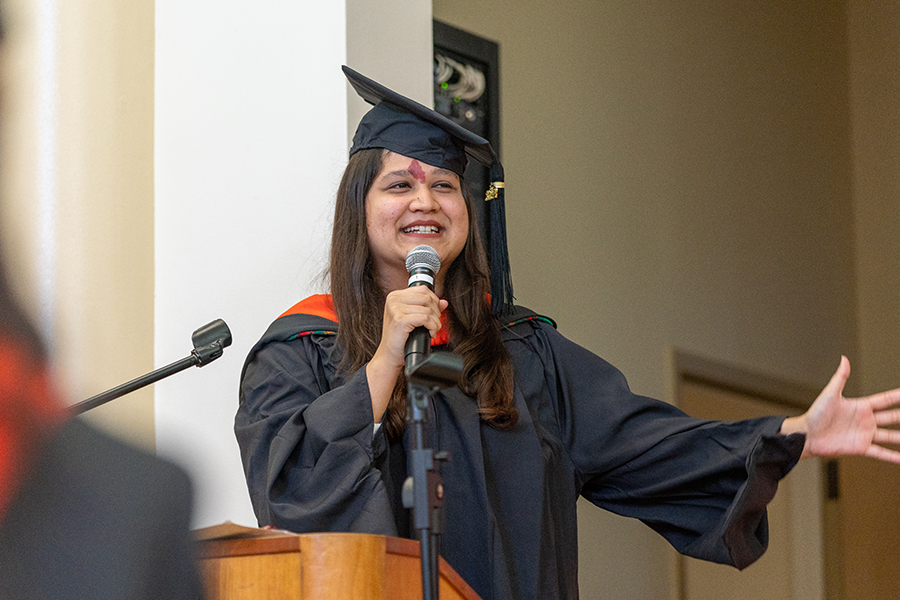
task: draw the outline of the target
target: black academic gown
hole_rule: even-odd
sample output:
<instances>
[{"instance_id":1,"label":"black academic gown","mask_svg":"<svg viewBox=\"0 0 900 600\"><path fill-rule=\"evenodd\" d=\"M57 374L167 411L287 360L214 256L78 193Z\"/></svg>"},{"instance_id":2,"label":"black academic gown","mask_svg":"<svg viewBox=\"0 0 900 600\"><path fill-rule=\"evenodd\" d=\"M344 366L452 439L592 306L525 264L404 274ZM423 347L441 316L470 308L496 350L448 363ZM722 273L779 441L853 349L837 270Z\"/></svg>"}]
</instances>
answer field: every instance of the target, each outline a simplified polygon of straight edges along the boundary
<instances>
[{"instance_id":1,"label":"black academic gown","mask_svg":"<svg viewBox=\"0 0 900 600\"><path fill-rule=\"evenodd\" d=\"M4 600L198 600L203 594L191 546L190 525L191 495L188 475L173 465L113 439L76 419L66 424L48 440L0 524L0 597Z\"/></svg>"},{"instance_id":2,"label":"black academic gown","mask_svg":"<svg viewBox=\"0 0 900 600\"><path fill-rule=\"evenodd\" d=\"M440 394L432 406L433 446L451 453L451 461L440 466L445 488L442 556L485 600L578 598L576 504L579 495L612 512L641 519L684 554L744 568L759 557L767 547L766 505L803 450L803 435L778 436L783 418L764 418L730 424L692 419L669 404L632 394L619 370L560 335L551 323L519 308L501 334L514 366L518 423L511 431L498 431L480 422L475 401L455 388ZM373 437L373 418L364 367L344 379L335 374L340 352L335 347L336 323L320 317L294 314L277 319L250 352L244 367L235 426L252 501L259 523L299 532L344 531L409 536L409 519L400 505L399 488L405 476L405 441L389 444L381 430Z\"/></svg>"}]
</instances>

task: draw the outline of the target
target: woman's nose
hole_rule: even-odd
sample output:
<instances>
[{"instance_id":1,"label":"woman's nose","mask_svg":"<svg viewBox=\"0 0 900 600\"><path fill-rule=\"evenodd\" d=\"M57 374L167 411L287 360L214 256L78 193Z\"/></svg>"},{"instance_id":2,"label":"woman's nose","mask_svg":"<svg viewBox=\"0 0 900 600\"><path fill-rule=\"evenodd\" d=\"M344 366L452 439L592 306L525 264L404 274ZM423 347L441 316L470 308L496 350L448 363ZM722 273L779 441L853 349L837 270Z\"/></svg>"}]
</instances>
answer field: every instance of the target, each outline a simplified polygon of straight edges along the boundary
<instances>
[{"instance_id":1,"label":"woman's nose","mask_svg":"<svg viewBox=\"0 0 900 600\"><path fill-rule=\"evenodd\" d=\"M416 195L410 204L410 210L429 212L438 210L440 205L435 198L430 189L423 187Z\"/></svg>"}]
</instances>

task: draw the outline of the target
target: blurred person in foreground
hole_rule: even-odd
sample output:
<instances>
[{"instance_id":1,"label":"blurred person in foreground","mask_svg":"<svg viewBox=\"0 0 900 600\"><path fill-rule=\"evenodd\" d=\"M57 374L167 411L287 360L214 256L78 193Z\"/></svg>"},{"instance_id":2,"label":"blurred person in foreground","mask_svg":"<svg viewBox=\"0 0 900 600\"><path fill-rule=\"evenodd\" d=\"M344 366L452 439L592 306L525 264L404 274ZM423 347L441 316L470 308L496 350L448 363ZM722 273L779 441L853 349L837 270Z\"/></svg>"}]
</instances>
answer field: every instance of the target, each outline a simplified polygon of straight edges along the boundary
<instances>
[{"instance_id":1,"label":"blurred person in foreground","mask_svg":"<svg viewBox=\"0 0 900 600\"><path fill-rule=\"evenodd\" d=\"M190 480L180 468L103 434L71 414L53 386L46 349L13 296L0 256L0 597L4 600L43 599L140 600L191 599L203 597L194 559L189 531L191 504Z\"/></svg>"},{"instance_id":2,"label":"blurred person in foreground","mask_svg":"<svg viewBox=\"0 0 900 600\"><path fill-rule=\"evenodd\" d=\"M4 277L0 273L0 599L185 599L202 597L189 534L191 495L189 478L175 466L103 434L81 420L71 418L53 387L43 346L14 301Z\"/></svg>"}]
</instances>

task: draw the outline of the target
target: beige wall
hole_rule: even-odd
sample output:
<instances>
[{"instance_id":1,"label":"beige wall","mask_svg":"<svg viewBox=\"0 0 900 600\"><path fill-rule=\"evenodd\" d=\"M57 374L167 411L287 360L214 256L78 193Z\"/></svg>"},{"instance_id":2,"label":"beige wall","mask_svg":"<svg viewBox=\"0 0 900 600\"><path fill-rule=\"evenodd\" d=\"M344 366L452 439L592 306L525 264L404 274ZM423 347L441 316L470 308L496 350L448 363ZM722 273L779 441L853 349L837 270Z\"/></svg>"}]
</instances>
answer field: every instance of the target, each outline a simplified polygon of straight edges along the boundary
<instances>
[{"instance_id":1,"label":"beige wall","mask_svg":"<svg viewBox=\"0 0 900 600\"><path fill-rule=\"evenodd\" d=\"M2 183L5 243L25 300L51 340L63 385L72 401L81 400L153 369L153 111L154 1L146 0L128 2L71 0L51 3L6 0L8 38L4 51L9 79L4 79ZM147 389L96 410L89 415L111 430L152 448L154 438L152 392ZM56 14L39 14L50 6ZM42 204L41 193L50 197Z\"/></svg>"},{"instance_id":2,"label":"beige wall","mask_svg":"<svg viewBox=\"0 0 900 600\"><path fill-rule=\"evenodd\" d=\"M664 348L672 344L817 386L836 367L840 353L856 354L849 116L843 11L840 3L769 3L768 11L740 11L721 2L687 8L683 3L585 2L564 9L538 2L518 2L514 14L506 14L500 2L437 0L434 16L501 42L502 152L509 180L511 249L518 300L557 317L564 332L622 365L641 391L665 395Z\"/></svg>"},{"instance_id":3,"label":"beige wall","mask_svg":"<svg viewBox=\"0 0 900 600\"><path fill-rule=\"evenodd\" d=\"M431 79L432 67L432 12L430 0L404 0L400 4L395 0L346 0L347 51L346 65L366 76L404 95L427 105L433 101L433 92ZM371 107L348 85L348 108L347 112L348 134L347 149L352 145L352 139L360 120ZM423 53L418 50L424 48L430 49Z\"/></svg>"},{"instance_id":4,"label":"beige wall","mask_svg":"<svg viewBox=\"0 0 900 600\"><path fill-rule=\"evenodd\" d=\"M891 80L863 106L855 94L851 120L847 14L842 1L763 2L751 8L740 2L582 2L555 4L535 1L434 0L434 17L501 43L501 152L507 175L510 246L518 302L557 318L562 332L621 367L637 392L668 399L666 356L672 346L817 388L825 383L844 352L859 370L892 371L900 326L897 308L897 144L883 140L882 131L896 132L900 103L896 92L897 20L882 21L883 2L849 12L854 43L854 82L865 72L870 83ZM642 527L582 506L580 515L583 598L667 598L671 552ZM898 384L896 374L881 379L853 377L855 390ZM855 253L854 217L866 228L882 228ZM870 185L868 200L854 212L852 193ZM881 55L870 72L868 55ZM861 170L877 174L861 182Z\"/></svg>"},{"instance_id":5,"label":"beige wall","mask_svg":"<svg viewBox=\"0 0 900 600\"><path fill-rule=\"evenodd\" d=\"M862 360L856 371L866 392L886 389L900 384L900 263L900 100L900 4L894 2L855 0L848 3L848 35L850 51L851 99L853 134L854 204L857 232L856 260L859 297L859 332ZM841 484L846 502L854 502L852 510L843 510L840 533L844 543L843 578L846 598L878 598L896 595L896 579L900 561L900 536L891 535L900 519L900 472L896 466L862 459L846 459L841 465ZM853 491L869 489L878 481L877 492L868 494Z\"/></svg>"},{"instance_id":6,"label":"beige wall","mask_svg":"<svg viewBox=\"0 0 900 600\"><path fill-rule=\"evenodd\" d=\"M900 3L858 0L848 4L848 25L852 87L853 165L854 206L857 230L857 276L859 284L859 328L863 361L860 373L866 390L875 390L898 386L898 358L900 351L900 250L900 114Z\"/></svg>"}]
</instances>

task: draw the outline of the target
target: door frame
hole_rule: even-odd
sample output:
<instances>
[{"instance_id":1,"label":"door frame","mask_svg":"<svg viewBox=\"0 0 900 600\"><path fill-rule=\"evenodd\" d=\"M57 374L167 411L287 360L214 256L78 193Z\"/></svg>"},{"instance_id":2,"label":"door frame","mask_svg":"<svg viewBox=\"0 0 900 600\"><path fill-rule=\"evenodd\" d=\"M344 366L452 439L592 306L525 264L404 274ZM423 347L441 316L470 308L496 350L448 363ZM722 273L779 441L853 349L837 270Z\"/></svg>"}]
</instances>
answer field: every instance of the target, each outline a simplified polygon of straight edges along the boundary
<instances>
[{"instance_id":1,"label":"door frame","mask_svg":"<svg viewBox=\"0 0 900 600\"><path fill-rule=\"evenodd\" d=\"M816 398L820 390L782 378L730 364L681 349L674 348L670 350L669 363L671 397L675 405L680 406L684 384L689 382L701 384L729 392L754 396L777 406L783 406L789 412L806 410ZM840 556L835 550L835 544L828 543L828 526L835 518L830 502L823 502L823 548L826 598L835 597L832 592L838 584L828 575L838 571L832 568L840 562ZM674 573L675 599L682 600L687 599L685 575L685 557L679 554L676 558ZM823 468L828 464L823 461Z\"/></svg>"}]
</instances>

